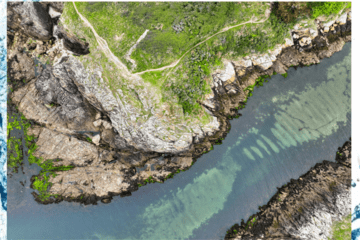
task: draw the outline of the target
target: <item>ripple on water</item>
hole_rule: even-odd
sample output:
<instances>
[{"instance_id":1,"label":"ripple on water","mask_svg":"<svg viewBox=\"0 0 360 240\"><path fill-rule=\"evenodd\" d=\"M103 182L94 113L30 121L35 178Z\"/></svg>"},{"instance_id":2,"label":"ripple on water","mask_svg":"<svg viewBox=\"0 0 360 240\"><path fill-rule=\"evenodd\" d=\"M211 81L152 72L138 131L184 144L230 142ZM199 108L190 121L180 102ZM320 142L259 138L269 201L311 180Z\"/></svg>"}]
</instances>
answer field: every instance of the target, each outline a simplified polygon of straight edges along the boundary
<instances>
[{"instance_id":1,"label":"ripple on water","mask_svg":"<svg viewBox=\"0 0 360 240\"><path fill-rule=\"evenodd\" d=\"M351 116L350 105L350 43L347 43L342 51L333 55L330 59L324 59L321 64L295 70L290 68L288 78L275 76L261 88L255 89L254 94L248 101L246 108L241 110L243 117L231 121L232 129L221 146L214 146L214 150L203 156L187 171L177 175L163 184L151 184L141 188L127 198L116 198L108 205L89 206L82 208L66 203L50 206L27 206L28 214L21 213L19 209L15 215L9 217L9 234L12 238L35 237L49 238L55 235L61 238L102 239L115 239L120 237L124 239L196 239L223 238L227 229L234 224L256 212L259 205L265 204L281 185L303 174L311 167L325 159L334 161L336 149L350 137ZM57 223L54 227L53 220L55 215ZM27 221L31 218L37 221ZM343 72L338 75L337 70Z\"/></svg>"}]
</instances>

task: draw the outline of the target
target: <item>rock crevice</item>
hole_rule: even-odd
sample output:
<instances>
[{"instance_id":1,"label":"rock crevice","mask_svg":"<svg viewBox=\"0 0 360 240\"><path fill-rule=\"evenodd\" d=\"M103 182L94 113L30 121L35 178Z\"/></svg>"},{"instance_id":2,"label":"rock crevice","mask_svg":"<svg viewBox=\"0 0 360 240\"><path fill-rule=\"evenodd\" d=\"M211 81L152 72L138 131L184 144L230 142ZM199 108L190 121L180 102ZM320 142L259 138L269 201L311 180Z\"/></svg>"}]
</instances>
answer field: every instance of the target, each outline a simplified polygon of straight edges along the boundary
<instances>
[{"instance_id":1,"label":"rock crevice","mask_svg":"<svg viewBox=\"0 0 360 240\"><path fill-rule=\"evenodd\" d=\"M48 192L61 195L63 200L95 203L99 200L109 202L112 196L126 194L134 191L150 177L155 181L161 182L174 173L187 169L203 154L211 150L213 144L220 143L230 130L230 119L241 115L237 110L246 100L248 92L245 88L253 84L260 75L272 75L274 71L284 74L289 67L298 65L302 66L319 63L321 59L341 50L345 42L351 41L351 13L347 14L346 22L342 14L338 23L334 22L327 33L320 23L317 36L311 31L292 31L294 43L288 39L285 44L263 56L250 56L234 61L227 61L225 70L213 73L212 92L201 104L211 113L213 120L207 125L196 124L191 126L191 132L188 127L180 125L170 126L166 130L158 116L152 116L140 127L135 122L138 116L131 106L114 97L112 90L106 88L100 72L94 69L90 75L83 65L72 53L78 56L88 54L88 45L59 27L53 19L59 18L63 5L56 3L9 3L8 13L9 23L8 38L10 43L8 75L12 81L8 84L16 90L10 96L12 102L26 118L41 125L42 129L36 131L38 139L38 148L34 154L45 159L61 159L55 164L77 166L67 172L59 172L57 177L49 179L54 184ZM52 64L37 64L36 54L47 56ZM33 22L38 22L35 29L21 23L28 18L29 10ZM68 188L73 185L83 186L82 181L91 178L93 183L92 188L82 187ZM42 9L43 16L37 16L36 8ZM28 42L29 37L36 38L37 42ZM144 101L145 108L151 111L148 102ZM106 181L100 179L100 175L109 176ZM168 132L169 140L160 137ZM300 41L295 40L306 37L312 40ZM59 201L59 199L49 199L47 203ZM145 170L137 171L136 167L145 167ZM70 141L76 143L79 147L71 146ZM8 110L14 109L12 104ZM117 176L121 180L118 185Z\"/></svg>"}]
</instances>

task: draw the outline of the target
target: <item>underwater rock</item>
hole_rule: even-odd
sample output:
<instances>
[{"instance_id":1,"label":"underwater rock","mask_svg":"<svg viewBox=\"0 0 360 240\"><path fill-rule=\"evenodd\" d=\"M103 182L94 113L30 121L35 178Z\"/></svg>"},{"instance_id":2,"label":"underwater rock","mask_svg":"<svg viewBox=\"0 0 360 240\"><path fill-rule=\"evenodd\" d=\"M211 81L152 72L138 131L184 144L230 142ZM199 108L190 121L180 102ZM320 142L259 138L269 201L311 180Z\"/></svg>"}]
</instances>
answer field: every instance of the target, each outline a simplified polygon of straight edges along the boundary
<instances>
[{"instance_id":1,"label":"underwater rock","mask_svg":"<svg viewBox=\"0 0 360 240\"><path fill-rule=\"evenodd\" d=\"M317 164L297 180L291 179L289 183L280 188L267 204L261 207L259 212L251 216L247 222L242 221L241 225L235 224L227 233L224 239L305 239L320 240L326 238L331 237L331 226L334 221L338 221L350 214L351 210L351 140L346 142L338 151L336 155L336 162L325 161Z\"/></svg>"}]
</instances>

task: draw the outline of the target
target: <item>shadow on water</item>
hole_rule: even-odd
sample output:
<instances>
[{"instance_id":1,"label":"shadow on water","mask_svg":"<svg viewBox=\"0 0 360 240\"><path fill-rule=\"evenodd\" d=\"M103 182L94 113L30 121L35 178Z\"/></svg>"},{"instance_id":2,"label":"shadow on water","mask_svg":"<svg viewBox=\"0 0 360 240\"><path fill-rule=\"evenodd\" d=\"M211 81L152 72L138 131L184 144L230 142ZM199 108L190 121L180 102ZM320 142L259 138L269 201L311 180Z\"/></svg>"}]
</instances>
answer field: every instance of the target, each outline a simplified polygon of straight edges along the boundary
<instances>
[{"instance_id":1,"label":"shadow on water","mask_svg":"<svg viewBox=\"0 0 360 240\"><path fill-rule=\"evenodd\" d=\"M23 197L18 207L11 200L8 215L8 237L15 239L22 238L85 239L222 239L229 227L256 212L259 206L265 204L276 191L276 187L280 187L292 178L297 178L311 167L325 159L334 161L336 151L351 135L350 83L350 51L351 43L347 43L342 51L333 55L330 59L324 59L320 64L306 68L290 69L286 79L279 75L274 77L261 88L255 89L254 94L248 101L246 108L241 110L243 116L231 121L232 129L221 146L214 146L214 150L203 156L187 171L177 175L163 184L151 184L141 188L130 197L116 198L108 205L100 203L96 206L82 206L78 204L65 202L55 205L38 205L27 192ZM10 198L19 198L18 191L9 193ZM18 183L13 182L12 187L19 188Z\"/></svg>"}]
</instances>

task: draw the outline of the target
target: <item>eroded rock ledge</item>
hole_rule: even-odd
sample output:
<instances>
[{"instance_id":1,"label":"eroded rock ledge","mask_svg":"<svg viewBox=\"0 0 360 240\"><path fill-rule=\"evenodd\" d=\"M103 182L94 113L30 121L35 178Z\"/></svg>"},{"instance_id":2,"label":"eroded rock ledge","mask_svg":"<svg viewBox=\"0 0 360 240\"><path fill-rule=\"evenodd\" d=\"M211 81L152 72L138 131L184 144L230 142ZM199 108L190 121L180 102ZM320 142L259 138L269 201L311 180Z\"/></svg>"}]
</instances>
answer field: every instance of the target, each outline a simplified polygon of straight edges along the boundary
<instances>
[{"instance_id":1,"label":"eroded rock ledge","mask_svg":"<svg viewBox=\"0 0 360 240\"><path fill-rule=\"evenodd\" d=\"M9 24L8 35L9 48L8 53L8 75L11 81L8 85L15 91L9 96L12 102L7 110L15 112L15 106L34 124L29 133L36 135L38 148L33 155L47 159L54 159L54 166L71 165L76 167L66 172L58 172L56 177L49 179L53 184L49 190L50 194L59 194L59 198L51 198L41 203L50 203L64 200L81 202L87 204L94 203L98 201L109 202L114 195L128 195L151 177L153 181L162 182L171 174L187 169L203 154L209 151L214 143L221 143L220 139L225 138L231 126L229 120L240 115L236 109L240 106L244 106L248 92L243 90L249 85L253 85L260 75L273 75L274 72L283 73L291 66L302 66L319 63L322 58L329 57L334 53L340 51L345 43L351 40L351 13L344 13L340 20L326 25L318 23L318 32L297 29L292 32L294 42L288 39L285 45L279 47L269 54L258 56L251 56L225 63L226 70L213 73L212 93L202 104L213 116L214 121L208 126L192 126L193 133L187 132L186 127L177 126L175 132L182 133L179 138L166 141L159 139L153 142L152 133L158 131L155 122L149 120L144 126L149 128L149 134L138 136L126 135L127 141L119 132L120 126L126 126L124 113L128 114L126 105L121 107L112 98L111 91L94 75L88 76L82 64L73 55L88 54L88 45L56 25L63 9L61 3L39 3L25 2L26 6L16 3L9 3L8 12L8 20L18 22ZM47 59L51 62L45 65L36 63L38 55ZM124 108L125 112L116 112L109 106L103 104L107 102L113 104L116 109ZM30 21L41 30L29 28L25 21ZM137 126L129 124L126 130L129 134ZM151 151L145 149L158 149L162 143L164 147L161 152ZM42 8L41 12L50 16L36 16L38 8ZM37 39L36 43L29 41L29 37ZM51 23L45 25L46 19L51 19ZM50 32L49 26L53 27Z\"/></svg>"},{"instance_id":2,"label":"eroded rock ledge","mask_svg":"<svg viewBox=\"0 0 360 240\"><path fill-rule=\"evenodd\" d=\"M247 222L242 221L240 225L236 224L228 230L225 239L242 239L246 240L265 239L310 239L315 240L326 239L331 236L331 228L332 222L337 221L350 214L351 210L351 137L336 153L336 162L325 161L317 164L297 180L291 179L289 183L280 188L267 204L261 207L259 212L251 216Z\"/></svg>"}]
</instances>

